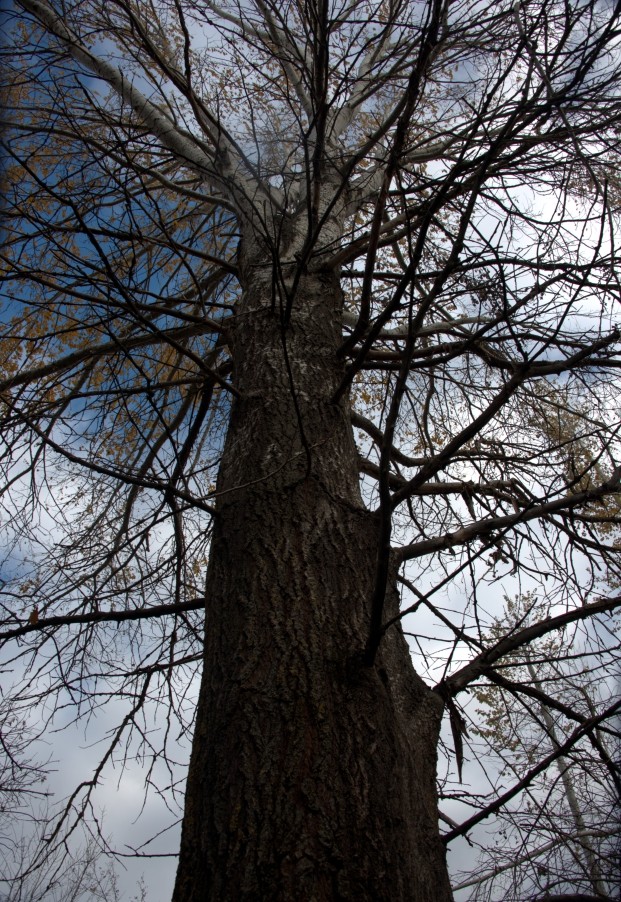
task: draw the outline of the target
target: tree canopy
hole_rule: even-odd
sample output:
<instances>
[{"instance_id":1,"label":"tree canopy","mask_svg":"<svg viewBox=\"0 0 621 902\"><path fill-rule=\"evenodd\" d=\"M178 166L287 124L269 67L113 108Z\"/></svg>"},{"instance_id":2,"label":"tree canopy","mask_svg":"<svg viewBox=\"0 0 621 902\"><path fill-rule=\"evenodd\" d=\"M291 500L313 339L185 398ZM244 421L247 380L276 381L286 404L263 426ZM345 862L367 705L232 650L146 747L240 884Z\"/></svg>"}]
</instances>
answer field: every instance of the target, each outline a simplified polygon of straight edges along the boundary
<instances>
[{"instance_id":1,"label":"tree canopy","mask_svg":"<svg viewBox=\"0 0 621 902\"><path fill-rule=\"evenodd\" d=\"M476 0L316 0L312 2L177 0L16 0L7 16L10 38L3 51L4 100L0 350L2 686L17 717L39 717L43 733L66 718L88 722L114 700L120 714L95 769L60 806L45 848L61 844L79 819L98 817L97 787L109 767L138 758L146 768L146 787L165 795L173 823L178 816L204 653L203 610L209 618L212 526L238 492L290 475L295 484L319 471L327 492L338 493L322 466L333 452L330 435L313 426L314 386L331 386L326 405L345 410L355 437L360 492L375 525L365 638L350 654L362 667L374 667L385 641L402 626L417 673L441 700L446 714L438 782L444 843L472 834L487 817L511 823L505 852L483 849L490 877L469 890L494 899L496 877L521 849L520 891L613 893L618 857L612 813L619 794L619 613L621 458L619 439L619 249L621 101L620 4L591 0L482 4ZM249 406L255 397L270 406L270 372L291 400L292 437L269 436ZM566 792L547 792L546 783L586 769L595 783L576 777L596 814L577 824ZM244 416L256 441L254 468L238 469L230 435ZM568 848L577 841L572 872L542 864L536 848ZM276 326L246 336L260 288ZM252 387L244 368L263 339L261 385ZM568 803L569 824L551 838L554 805ZM326 322L320 299L334 289L340 305ZM538 741L526 741L523 718L538 724ZM307 320L323 330L308 344ZM265 556L280 554L265 534ZM326 334L340 335L334 353Z\"/></svg>"}]
</instances>

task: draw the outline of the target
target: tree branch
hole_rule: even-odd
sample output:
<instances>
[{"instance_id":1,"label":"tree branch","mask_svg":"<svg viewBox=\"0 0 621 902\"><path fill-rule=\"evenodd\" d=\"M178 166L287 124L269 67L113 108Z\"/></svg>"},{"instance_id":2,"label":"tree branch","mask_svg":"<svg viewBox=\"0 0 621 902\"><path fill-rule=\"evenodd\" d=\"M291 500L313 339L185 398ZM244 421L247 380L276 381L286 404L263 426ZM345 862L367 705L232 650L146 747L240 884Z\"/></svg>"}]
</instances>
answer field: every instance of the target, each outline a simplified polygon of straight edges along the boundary
<instances>
[{"instance_id":1,"label":"tree branch","mask_svg":"<svg viewBox=\"0 0 621 902\"><path fill-rule=\"evenodd\" d=\"M453 696L464 690L472 682L481 676L485 676L487 672L496 662L510 653L553 631L575 622L600 614L607 613L621 607L621 596L616 596L576 608L554 617L548 618L504 637L494 645L483 652L458 671L443 680L433 688L441 694L449 694Z\"/></svg>"},{"instance_id":2,"label":"tree branch","mask_svg":"<svg viewBox=\"0 0 621 902\"><path fill-rule=\"evenodd\" d=\"M459 826L445 834L442 839L445 844L466 833L477 824L497 811L529 785L540 774L559 758L569 752L581 738L603 721L612 717L621 709L621 700L617 702L598 715L588 719L586 723L577 728L564 743L543 759L509 790L498 797L495 801Z\"/></svg>"},{"instance_id":3,"label":"tree branch","mask_svg":"<svg viewBox=\"0 0 621 902\"><path fill-rule=\"evenodd\" d=\"M139 620L165 616L193 610L199 610L205 607L205 600L195 600L186 602L135 609L124 611L95 611L87 614L67 615L58 615L40 619L35 623L29 623L8 630L0 631L0 641L3 641L32 633L45 631L48 627L71 626L75 624L85 624L109 622L119 623L130 620Z\"/></svg>"}]
</instances>

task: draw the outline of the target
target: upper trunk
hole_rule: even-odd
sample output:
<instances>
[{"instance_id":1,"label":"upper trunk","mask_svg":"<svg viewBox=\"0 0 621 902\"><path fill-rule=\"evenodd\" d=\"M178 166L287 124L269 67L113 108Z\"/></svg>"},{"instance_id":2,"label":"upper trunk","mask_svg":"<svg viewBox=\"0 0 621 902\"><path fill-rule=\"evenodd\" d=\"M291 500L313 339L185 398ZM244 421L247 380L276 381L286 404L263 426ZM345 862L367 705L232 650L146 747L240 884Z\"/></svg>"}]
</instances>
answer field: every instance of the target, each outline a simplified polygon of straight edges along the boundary
<instances>
[{"instance_id":1,"label":"upper trunk","mask_svg":"<svg viewBox=\"0 0 621 902\"><path fill-rule=\"evenodd\" d=\"M451 898L437 822L435 769L441 702L413 672L407 646L399 628L390 629L372 669L358 663L367 638L377 547L376 521L361 504L354 442L346 402L335 406L330 400L343 374L336 352L341 340L342 293L334 273L307 275L300 281L288 325L282 327L281 304L265 275L246 266L246 285L231 332L235 384L242 397L234 403L219 476L217 510L206 589L205 661L188 782L180 859L174 902L217 900L424 900L442 902ZM398 600L393 586L387 604L392 611Z\"/></svg>"}]
</instances>

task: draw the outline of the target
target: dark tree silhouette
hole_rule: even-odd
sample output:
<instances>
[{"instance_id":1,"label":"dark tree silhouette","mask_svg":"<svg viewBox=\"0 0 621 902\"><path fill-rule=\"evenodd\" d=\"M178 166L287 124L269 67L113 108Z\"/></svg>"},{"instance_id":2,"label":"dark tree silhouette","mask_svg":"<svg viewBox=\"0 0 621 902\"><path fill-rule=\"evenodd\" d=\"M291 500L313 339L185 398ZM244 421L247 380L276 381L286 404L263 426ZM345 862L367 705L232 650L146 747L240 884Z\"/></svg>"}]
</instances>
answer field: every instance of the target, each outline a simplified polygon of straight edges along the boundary
<instances>
[{"instance_id":1,"label":"dark tree silhouette","mask_svg":"<svg viewBox=\"0 0 621 902\"><path fill-rule=\"evenodd\" d=\"M133 754L169 765L171 806L177 791L177 736L193 730L175 901L254 899L449 900L445 845L505 807L545 769L579 751L619 710L618 686L587 714L534 683L517 652L551 633L565 636L561 652L594 669L616 666L610 619L619 607L618 326L619 6L601 2L361 1L15 0L5 61L6 99L1 408L5 548L2 637L17 710L40 704L48 723L68 704L87 717L116 697L127 707L92 778L78 786L49 833L49 849L87 813L104 768ZM563 739L494 793L470 797L472 808L442 836L438 825L437 750L445 712L460 780L467 737L460 693L502 677L502 691L536 699L563 720ZM481 587L502 579L536 594L529 617L492 630L500 612ZM196 710L191 677L203 673Z\"/></svg>"}]
</instances>

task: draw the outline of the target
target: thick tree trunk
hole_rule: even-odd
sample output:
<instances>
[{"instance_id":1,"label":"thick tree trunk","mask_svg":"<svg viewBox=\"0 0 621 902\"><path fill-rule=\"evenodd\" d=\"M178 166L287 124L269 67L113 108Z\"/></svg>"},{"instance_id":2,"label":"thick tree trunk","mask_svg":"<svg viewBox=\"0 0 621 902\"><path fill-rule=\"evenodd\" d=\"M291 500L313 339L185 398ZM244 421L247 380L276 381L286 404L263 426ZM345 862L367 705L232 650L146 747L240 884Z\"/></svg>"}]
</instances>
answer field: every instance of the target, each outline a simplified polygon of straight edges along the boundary
<instances>
[{"instance_id":1,"label":"thick tree trunk","mask_svg":"<svg viewBox=\"0 0 621 902\"><path fill-rule=\"evenodd\" d=\"M376 522L361 504L355 450L346 402L337 407L329 401L343 373L335 352L341 341L341 290L334 274L309 275L299 286L290 323L284 332L271 288L257 275L248 279L231 334L236 385L243 397L233 407L218 483L218 508L207 581L205 663L188 781L180 860L173 902L213 902L217 900L317 900L444 902L451 897L437 821L435 770L441 702L413 672L405 639L396 627L385 637L374 668L357 663L367 637L376 553ZM387 604L396 605L395 589Z\"/></svg>"}]
</instances>

